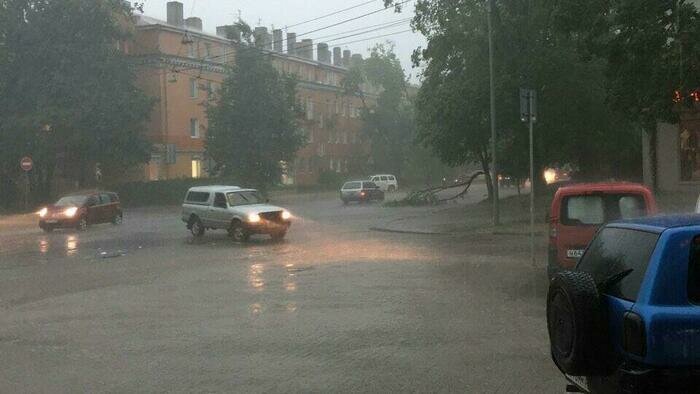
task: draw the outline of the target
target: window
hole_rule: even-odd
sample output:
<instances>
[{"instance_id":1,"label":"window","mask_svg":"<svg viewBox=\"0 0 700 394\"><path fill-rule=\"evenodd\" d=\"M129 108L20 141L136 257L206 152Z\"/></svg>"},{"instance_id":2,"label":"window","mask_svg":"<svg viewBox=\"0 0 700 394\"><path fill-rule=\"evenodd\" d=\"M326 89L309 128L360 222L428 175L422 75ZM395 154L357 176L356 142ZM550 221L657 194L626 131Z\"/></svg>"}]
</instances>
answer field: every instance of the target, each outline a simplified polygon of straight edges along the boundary
<instances>
[{"instance_id":1,"label":"window","mask_svg":"<svg viewBox=\"0 0 700 394\"><path fill-rule=\"evenodd\" d=\"M642 195L624 194L598 194L594 195L573 196L564 199L562 207L562 224L567 225L599 225L613 220L634 218L642 216L646 213L646 207Z\"/></svg>"},{"instance_id":2,"label":"window","mask_svg":"<svg viewBox=\"0 0 700 394\"><path fill-rule=\"evenodd\" d=\"M227 194L229 205L233 206L246 205L250 205L264 203L265 199L256 191L243 191L239 192L232 192Z\"/></svg>"},{"instance_id":3,"label":"window","mask_svg":"<svg viewBox=\"0 0 700 394\"><path fill-rule=\"evenodd\" d=\"M204 48L204 57L205 59L209 59L211 55L211 44L209 43L205 43Z\"/></svg>"},{"instance_id":4,"label":"window","mask_svg":"<svg viewBox=\"0 0 700 394\"><path fill-rule=\"evenodd\" d=\"M361 182L348 182L344 184L342 188L344 190L357 190L361 188Z\"/></svg>"},{"instance_id":5,"label":"window","mask_svg":"<svg viewBox=\"0 0 700 394\"><path fill-rule=\"evenodd\" d=\"M191 166L192 178L200 178L202 173L202 164L201 160L195 159L194 158L191 162Z\"/></svg>"},{"instance_id":6,"label":"window","mask_svg":"<svg viewBox=\"0 0 700 394\"><path fill-rule=\"evenodd\" d=\"M198 88L197 79L193 78L192 78L190 80L190 98L197 98L198 96Z\"/></svg>"},{"instance_id":7,"label":"window","mask_svg":"<svg viewBox=\"0 0 700 394\"><path fill-rule=\"evenodd\" d=\"M213 205L217 208L222 208L226 209L227 208L227 204L225 195L222 193L216 193L215 196Z\"/></svg>"},{"instance_id":8,"label":"window","mask_svg":"<svg viewBox=\"0 0 700 394\"><path fill-rule=\"evenodd\" d=\"M348 143L348 133L349 132L345 131L343 133L343 143L346 144Z\"/></svg>"},{"instance_id":9,"label":"window","mask_svg":"<svg viewBox=\"0 0 700 394\"><path fill-rule=\"evenodd\" d=\"M343 172L347 173L348 171L348 161L346 158L344 161Z\"/></svg>"},{"instance_id":10,"label":"window","mask_svg":"<svg viewBox=\"0 0 700 394\"><path fill-rule=\"evenodd\" d=\"M192 43L188 45L188 56L191 58L196 58L197 56L197 50L196 43Z\"/></svg>"},{"instance_id":11,"label":"window","mask_svg":"<svg viewBox=\"0 0 700 394\"><path fill-rule=\"evenodd\" d=\"M199 122L197 118L193 118L191 119L190 120L190 134L191 138L200 138Z\"/></svg>"},{"instance_id":12,"label":"window","mask_svg":"<svg viewBox=\"0 0 700 394\"><path fill-rule=\"evenodd\" d=\"M307 120L313 120L314 114L313 115L314 109L313 102L309 96L306 100L306 116Z\"/></svg>"},{"instance_id":13,"label":"window","mask_svg":"<svg viewBox=\"0 0 700 394\"><path fill-rule=\"evenodd\" d=\"M594 278L597 284L604 282L607 278L627 270L633 270L608 290L608 294L631 301L636 301L640 287L645 276L650 257L656 245L659 235L654 233L609 227L603 229L592 242L580 262L577 268L582 271L590 273Z\"/></svg>"},{"instance_id":14,"label":"window","mask_svg":"<svg viewBox=\"0 0 700 394\"><path fill-rule=\"evenodd\" d=\"M388 177L386 176L382 176L381 175L380 180L385 182L388 181Z\"/></svg>"},{"instance_id":15,"label":"window","mask_svg":"<svg viewBox=\"0 0 700 394\"><path fill-rule=\"evenodd\" d=\"M334 162L333 158L330 158L330 170L333 171L334 169Z\"/></svg>"},{"instance_id":16,"label":"window","mask_svg":"<svg viewBox=\"0 0 700 394\"><path fill-rule=\"evenodd\" d=\"M700 237L695 237L690 248L690 257L688 275L688 296L690 301L696 304L700 304Z\"/></svg>"},{"instance_id":17,"label":"window","mask_svg":"<svg viewBox=\"0 0 700 394\"><path fill-rule=\"evenodd\" d=\"M353 132L352 135L352 142L353 144L357 144L358 140L358 136L356 132Z\"/></svg>"},{"instance_id":18,"label":"window","mask_svg":"<svg viewBox=\"0 0 700 394\"><path fill-rule=\"evenodd\" d=\"M206 192L196 192L192 191L187 194L186 200L187 202L200 203L205 203L209 200L209 196L210 194Z\"/></svg>"},{"instance_id":19,"label":"window","mask_svg":"<svg viewBox=\"0 0 700 394\"><path fill-rule=\"evenodd\" d=\"M680 146L681 181L700 181L700 128L689 122L681 120L681 130L679 138Z\"/></svg>"},{"instance_id":20,"label":"window","mask_svg":"<svg viewBox=\"0 0 700 394\"><path fill-rule=\"evenodd\" d=\"M366 189L378 189L378 186L373 182L363 182L363 187Z\"/></svg>"},{"instance_id":21,"label":"window","mask_svg":"<svg viewBox=\"0 0 700 394\"><path fill-rule=\"evenodd\" d=\"M335 103L334 113L337 115L340 114L340 101L336 100Z\"/></svg>"},{"instance_id":22,"label":"window","mask_svg":"<svg viewBox=\"0 0 700 394\"><path fill-rule=\"evenodd\" d=\"M324 114L320 114L319 117L319 127L323 129L324 127Z\"/></svg>"}]
</instances>

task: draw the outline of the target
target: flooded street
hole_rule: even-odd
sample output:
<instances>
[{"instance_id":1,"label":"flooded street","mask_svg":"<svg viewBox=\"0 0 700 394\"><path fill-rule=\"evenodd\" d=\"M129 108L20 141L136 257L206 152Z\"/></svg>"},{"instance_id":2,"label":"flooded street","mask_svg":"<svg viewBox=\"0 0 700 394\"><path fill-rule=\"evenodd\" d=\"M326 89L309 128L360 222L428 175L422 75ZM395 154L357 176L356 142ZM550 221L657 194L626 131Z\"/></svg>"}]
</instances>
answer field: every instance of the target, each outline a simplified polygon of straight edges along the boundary
<instances>
[{"instance_id":1,"label":"flooded street","mask_svg":"<svg viewBox=\"0 0 700 394\"><path fill-rule=\"evenodd\" d=\"M0 327L0 350L7 361L0 371L0 392L229 392L299 392L404 391L519 392L536 393L561 391L564 385L549 357L544 315L545 272L529 268L526 236L462 235L418 235L375 232L367 229L406 212L375 205L343 205L332 195L313 199L297 199L287 205L296 218L286 240L276 243L260 235L246 245L233 244L224 232L207 232L202 239L193 239L179 218L179 207L127 210L122 226L98 225L81 234L67 229L44 235L30 218L16 217L12 227L4 220L0 236L0 303L3 308Z\"/></svg>"}]
</instances>

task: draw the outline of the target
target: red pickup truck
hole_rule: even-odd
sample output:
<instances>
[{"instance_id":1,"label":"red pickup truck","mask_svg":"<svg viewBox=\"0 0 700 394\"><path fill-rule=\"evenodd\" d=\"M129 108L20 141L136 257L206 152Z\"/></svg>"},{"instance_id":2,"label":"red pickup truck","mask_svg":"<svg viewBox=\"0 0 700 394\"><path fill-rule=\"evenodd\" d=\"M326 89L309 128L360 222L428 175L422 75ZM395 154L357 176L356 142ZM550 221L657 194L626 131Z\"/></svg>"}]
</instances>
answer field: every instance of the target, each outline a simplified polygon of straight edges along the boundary
<instances>
[{"instance_id":1,"label":"red pickup truck","mask_svg":"<svg viewBox=\"0 0 700 394\"><path fill-rule=\"evenodd\" d=\"M655 199L650 189L641 184L621 182L613 183L593 183L575 184L559 188L554 197L548 219L550 228L549 233L548 273L550 278L559 271L563 269L573 269L582 254L600 226L608 222L621 219L628 219L656 214L658 210Z\"/></svg>"}]
</instances>

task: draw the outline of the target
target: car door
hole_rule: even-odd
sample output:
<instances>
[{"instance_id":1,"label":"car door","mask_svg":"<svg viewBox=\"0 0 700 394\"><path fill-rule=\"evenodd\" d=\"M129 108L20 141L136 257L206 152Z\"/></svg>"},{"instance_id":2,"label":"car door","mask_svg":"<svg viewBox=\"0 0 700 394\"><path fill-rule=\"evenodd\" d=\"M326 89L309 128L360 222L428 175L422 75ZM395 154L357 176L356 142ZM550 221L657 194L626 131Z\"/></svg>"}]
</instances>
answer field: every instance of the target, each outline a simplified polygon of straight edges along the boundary
<instances>
[{"instance_id":1,"label":"car door","mask_svg":"<svg viewBox=\"0 0 700 394\"><path fill-rule=\"evenodd\" d=\"M219 228L226 228L230 222L227 199L225 194L217 192L214 196L214 199L212 204L208 210L212 227Z\"/></svg>"},{"instance_id":2,"label":"car door","mask_svg":"<svg viewBox=\"0 0 700 394\"><path fill-rule=\"evenodd\" d=\"M100 212L101 222L110 222L114 217L116 212L115 205L112 201L111 197L106 193L102 193L99 195L100 201Z\"/></svg>"},{"instance_id":3,"label":"car door","mask_svg":"<svg viewBox=\"0 0 700 394\"><path fill-rule=\"evenodd\" d=\"M86 201L87 217L87 221L92 224L101 222L100 209L100 203L98 195L90 195Z\"/></svg>"}]
</instances>

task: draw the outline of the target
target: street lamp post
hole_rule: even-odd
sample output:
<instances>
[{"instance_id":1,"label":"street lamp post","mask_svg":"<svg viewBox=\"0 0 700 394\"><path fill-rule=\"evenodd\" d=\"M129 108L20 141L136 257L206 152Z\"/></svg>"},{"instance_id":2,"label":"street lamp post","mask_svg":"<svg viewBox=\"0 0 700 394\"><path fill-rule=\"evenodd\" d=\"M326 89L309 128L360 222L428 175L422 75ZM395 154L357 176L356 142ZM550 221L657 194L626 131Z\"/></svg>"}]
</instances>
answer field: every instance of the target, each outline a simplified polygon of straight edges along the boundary
<instances>
[{"instance_id":1,"label":"street lamp post","mask_svg":"<svg viewBox=\"0 0 700 394\"><path fill-rule=\"evenodd\" d=\"M491 165L492 173L493 205L493 222L496 227L500 224L499 193L498 174L496 144L496 100L494 82L493 30L492 15L495 5L495 0L489 0L488 7L488 31L489 53L490 92L491 147L491 153L492 161Z\"/></svg>"}]
</instances>

